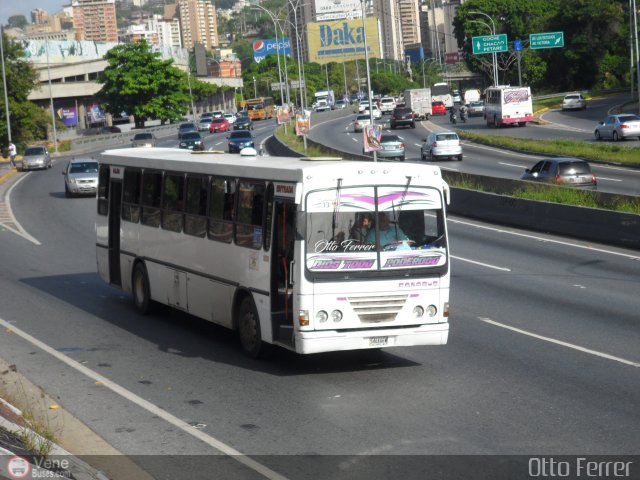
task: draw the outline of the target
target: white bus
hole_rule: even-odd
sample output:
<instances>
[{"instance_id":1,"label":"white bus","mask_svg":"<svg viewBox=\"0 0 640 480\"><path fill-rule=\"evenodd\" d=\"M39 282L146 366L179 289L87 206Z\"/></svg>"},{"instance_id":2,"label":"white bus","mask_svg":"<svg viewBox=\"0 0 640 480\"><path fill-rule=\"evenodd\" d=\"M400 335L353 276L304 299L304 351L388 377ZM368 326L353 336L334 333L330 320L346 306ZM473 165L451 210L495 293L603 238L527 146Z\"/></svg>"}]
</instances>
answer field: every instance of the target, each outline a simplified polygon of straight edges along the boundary
<instances>
[{"instance_id":1,"label":"white bus","mask_svg":"<svg viewBox=\"0 0 640 480\"><path fill-rule=\"evenodd\" d=\"M431 97L432 101L442 101L447 109L453 108L454 104L452 92L450 86L446 83L435 83L431 88Z\"/></svg>"},{"instance_id":2,"label":"white bus","mask_svg":"<svg viewBox=\"0 0 640 480\"><path fill-rule=\"evenodd\" d=\"M448 334L450 268L446 220L448 189L438 167L418 164L401 164L348 161L320 161L274 157L249 157L209 152L197 153L167 148L106 150L101 157L96 225L98 273L107 282L132 294L135 306L145 314L156 301L238 331L242 348L253 357L262 356L273 343L301 354L382 347L447 344ZM386 231L375 225L367 232L359 228L379 215L391 223Z\"/></svg>"},{"instance_id":3,"label":"white bus","mask_svg":"<svg viewBox=\"0 0 640 480\"><path fill-rule=\"evenodd\" d=\"M484 117L487 125L491 125L497 128L504 125L508 125L517 124L522 127L526 126L526 123L534 120L532 100L530 87L495 86L486 89L485 94Z\"/></svg>"}]
</instances>

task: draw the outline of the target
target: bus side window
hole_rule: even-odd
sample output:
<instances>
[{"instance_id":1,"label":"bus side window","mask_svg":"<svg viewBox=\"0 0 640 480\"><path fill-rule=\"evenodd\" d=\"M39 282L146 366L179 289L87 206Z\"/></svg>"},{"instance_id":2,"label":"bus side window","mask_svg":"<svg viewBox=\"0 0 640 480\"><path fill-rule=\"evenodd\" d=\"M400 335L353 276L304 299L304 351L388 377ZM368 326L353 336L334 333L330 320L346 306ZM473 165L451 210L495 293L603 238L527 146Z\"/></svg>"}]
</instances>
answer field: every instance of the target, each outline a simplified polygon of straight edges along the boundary
<instances>
[{"instance_id":1,"label":"bus side window","mask_svg":"<svg viewBox=\"0 0 640 480\"><path fill-rule=\"evenodd\" d=\"M109 182L110 182L110 165L102 165L101 164L99 174L98 200L97 204L98 214L106 216L108 212Z\"/></svg>"},{"instance_id":2,"label":"bus side window","mask_svg":"<svg viewBox=\"0 0 640 480\"><path fill-rule=\"evenodd\" d=\"M124 174L123 189L123 202L121 216L122 219L133 223L138 223L140 220L140 203L141 171L137 169L133 169L127 168Z\"/></svg>"},{"instance_id":3,"label":"bus side window","mask_svg":"<svg viewBox=\"0 0 640 480\"><path fill-rule=\"evenodd\" d=\"M231 179L212 177L210 184L209 208L208 219L208 237L213 240L227 243L231 243L233 236L233 227L235 219L236 187L235 180Z\"/></svg>"},{"instance_id":4,"label":"bus side window","mask_svg":"<svg viewBox=\"0 0 640 480\"><path fill-rule=\"evenodd\" d=\"M168 230L176 232L182 232L183 226L184 192L184 174L165 174L163 183L162 204L162 215L161 220L162 228Z\"/></svg>"},{"instance_id":5,"label":"bus side window","mask_svg":"<svg viewBox=\"0 0 640 480\"><path fill-rule=\"evenodd\" d=\"M260 182L240 181L239 186L240 198L239 196L236 229L236 243L239 245L259 250L262 246L263 233L264 211L265 185Z\"/></svg>"},{"instance_id":6,"label":"bus side window","mask_svg":"<svg viewBox=\"0 0 640 480\"><path fill-rule=\"evenodd\" d=\"M162 175L160 172L144 171L142 177L142 190L141 201L142 207L141 222L146 225L153 227L159 227L160 223L160 207L161 197Z\"/></svg>"},{"instance_id":7,"label":"bus side window","mask_svg":"<svg viewBox=\"0 0 640 480\"><path fill-rule=\"evenodd\" d=\"M187 234L202 237L206 236L206 229L207 219L206 217L208 177L197 175L187 175L186 184L185 222L183 231Z\"/></svg>"}]
</instances>

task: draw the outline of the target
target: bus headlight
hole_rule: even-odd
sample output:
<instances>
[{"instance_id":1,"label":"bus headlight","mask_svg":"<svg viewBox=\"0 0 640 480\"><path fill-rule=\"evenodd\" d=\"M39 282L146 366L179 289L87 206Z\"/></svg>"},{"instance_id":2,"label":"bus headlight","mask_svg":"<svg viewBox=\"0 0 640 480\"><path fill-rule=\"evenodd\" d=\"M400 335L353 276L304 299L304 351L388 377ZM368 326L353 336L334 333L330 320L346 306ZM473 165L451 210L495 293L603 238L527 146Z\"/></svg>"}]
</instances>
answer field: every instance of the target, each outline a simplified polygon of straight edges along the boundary
<instances>
[{"instance_id":1,"label":"bus headlight","mask_svg":"<svg viewBox=\"0 0 640 480\"><path fill-rule=\"evenodd\" d=\"M429 317L433 317L436 316L437 312L437 310L436 306L433 305L429 305L427 308L427 314Z\"/></svg>"},{"instance_id":2,"label":"bus headlight","mask_svg":"<svg viewBox=\"0 0 640 480\"><path fill-rule=\"evenodd\" d=\"M328 317L328 315L326 311L321 311L323 310L319 311L318 311L316 315L316 319L319 323L323 323L327 321Z\"/></svg>"},{"instance_id":3,"label":"bus headlight","mask_svg":"<svg viewBox=\"0 0 640 480\"><path fill-rule=\"evenodd\" d=\"M415 318L420 318L424 315L424 311L423 307L419 306L415 306L413 310L413 314Z\"/></svg>"},{"instance_id":4,"label":"bus headlight","mask_svg":"<svg viewBox=\"0 0 640 480\"><path fill-rule=\"evenodd\" d=\"M333 310L331 313L331 317L334 323L335 322L339 322L342 320L343 316L342 312L339 310Z\"/></svg>"}]
</instances>

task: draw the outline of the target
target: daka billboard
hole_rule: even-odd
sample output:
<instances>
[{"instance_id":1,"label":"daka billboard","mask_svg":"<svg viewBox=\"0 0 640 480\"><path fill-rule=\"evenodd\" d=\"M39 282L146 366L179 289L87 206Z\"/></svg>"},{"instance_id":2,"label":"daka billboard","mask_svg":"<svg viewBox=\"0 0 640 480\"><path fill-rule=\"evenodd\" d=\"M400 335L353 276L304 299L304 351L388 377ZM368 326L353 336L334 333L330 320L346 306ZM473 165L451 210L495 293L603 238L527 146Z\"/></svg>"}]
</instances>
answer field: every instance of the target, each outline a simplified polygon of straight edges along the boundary
<instances>
[{"instance_id":1,"label":"daka billboard","mask_svg":"<svg viewBox=\"0 0 640 480\"><path fill-rule=\"evenodd\" d=\"M307 24L307 39L309 50L309 61L321 64L346 60L361 59L365 58L365 38L362 18L358 19L348 19L317 22ZM374 17L366 18L366 45L370 58L381 58L378 25L378 19Z\"/></svg>"},{"instance_id":2,"label":"daka billboard","mask_svg":"<svg viewBox=\"0 0 640 480\"><path fill-rule=\"evenodd\" d=\"M262 40L258 40L253 43L254 59L257 63L261 62L267 55L280 53L283 54L290 55L291 53L289 38L279 38L277 43L275 39Z\"/></svg>"}]
</instances>

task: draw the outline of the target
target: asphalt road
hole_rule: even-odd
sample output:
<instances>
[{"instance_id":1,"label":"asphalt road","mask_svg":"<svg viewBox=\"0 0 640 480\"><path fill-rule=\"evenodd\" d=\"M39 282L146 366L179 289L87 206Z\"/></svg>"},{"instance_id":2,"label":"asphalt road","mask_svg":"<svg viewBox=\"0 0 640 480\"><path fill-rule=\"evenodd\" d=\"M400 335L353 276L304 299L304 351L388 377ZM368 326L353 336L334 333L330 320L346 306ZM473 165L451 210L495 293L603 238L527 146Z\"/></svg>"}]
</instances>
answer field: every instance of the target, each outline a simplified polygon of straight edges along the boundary
<instances>
[{"instance_id":1,"label":"asphalt road","mask_svg":"<svg viewBox=\"0 0 640 480\"><path fill-rule=\"evenodd\" d=\"M448 116L433 116L429 121L417 122L415 129L405 128L389 130L389 117L385 115L381 120L385 132L397 134L406 144L406 162L420 162L420 148L431 131L459 129L483 133L544 140L548 139L567 138L589 142L596 142L585 130L590 125L592 129L596 122L588 119L580 119L581 130L558 123L549 123L541 125L530 124L526 127L488 128L481 117L471 117L465 124L459 123L455 126L449 123ZM464 160L460 162L453 160L438 161L438 165L443 169L502 178L519 179L525 169L532 166L544 156L512 152L470 142L463 141ZM330 146L342 151L361 155L363 146L362 141L362 133L353 132L353 122L355 115L350 108L341 112L319 113L312 116L313 127L309 138L320 143L326 143L330 138ZM591 162L592 169L598 178L598 190L604 192L640 196L640 169L622 167ZM561 120L566 123L565 116L589 115L597 118L616 102L608 99L591 102L593 106L582 112L547 112L544 119ZM640 140L624 141L624 146L640 146ZM595 106L595 102L607 104L600 107Z\"/></svg>"},{"instance_id":2,"label":"asphalt road","mask_svg":"<svg viewBox=\"0 0 640 480\"><path fill-rule=\"evenodd\" d=\"M38 244L3 227L0 231L1 353L87 425L158 478L212 478L210 467L204 468L198 462L214 461L218 478L387 478L398 474L407 478L424 478L424 455L615 455L637 455L640 442L640 350L640 299L640 259L635 252L520 232L456 218L450 219L452 259L451 330L448 345L302 356L279 350L271 361L252 361L243 356L233 333L169 309L147 318L137 314L129 296L104 284L96 275L94 222L95 198L64 199L61 171L64 160L58 159L53 169L25 174L11 192L10 202L17 221ZM495 462L473 478L524 478L526 472L501 477Z\"/></svg>"}]
</instances>

